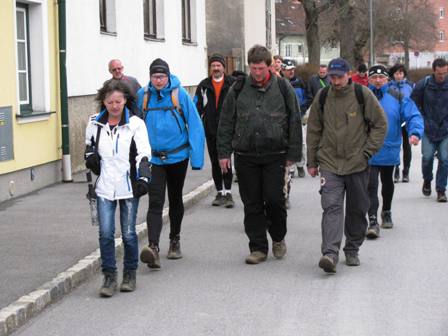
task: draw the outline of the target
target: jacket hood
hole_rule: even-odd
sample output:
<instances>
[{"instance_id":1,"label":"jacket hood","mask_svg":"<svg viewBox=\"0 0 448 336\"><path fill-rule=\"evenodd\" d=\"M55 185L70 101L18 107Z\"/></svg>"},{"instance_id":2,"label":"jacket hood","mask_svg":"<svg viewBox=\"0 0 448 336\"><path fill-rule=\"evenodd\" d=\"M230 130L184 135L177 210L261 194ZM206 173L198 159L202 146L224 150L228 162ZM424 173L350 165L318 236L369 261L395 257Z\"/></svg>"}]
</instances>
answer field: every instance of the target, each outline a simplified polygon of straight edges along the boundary
<instances>
[{"instance_id":1,"label":"jacket hood","mask_svg":"<svg viewBox=\"0 0 448 336\"><path fill-rule=\"evenodd\" d=\"M172 90L176 88L179 88L181 84L179 78L172 74L170 74L168 83L161 91L160 89L160 94L163 96L169 95ZM152 94L157 94L157 90L151 83L149 80L148 87Z\"/></svg>"},{"instance_id":2,"label":"jacket hood","mask_svg":"<svg viewBox=\"0 0 448 336\"><path fill-rule=\"evenodd\" d=\"M101 124L106 125L108 121L108 112L104 107L104 109L100 111L100 112L95 119L95 121ZM121 119L118 125L121 126L127 124L129 124L129 120L130 114L128 108L125 106Z\"/></svg>"}]
</instances>

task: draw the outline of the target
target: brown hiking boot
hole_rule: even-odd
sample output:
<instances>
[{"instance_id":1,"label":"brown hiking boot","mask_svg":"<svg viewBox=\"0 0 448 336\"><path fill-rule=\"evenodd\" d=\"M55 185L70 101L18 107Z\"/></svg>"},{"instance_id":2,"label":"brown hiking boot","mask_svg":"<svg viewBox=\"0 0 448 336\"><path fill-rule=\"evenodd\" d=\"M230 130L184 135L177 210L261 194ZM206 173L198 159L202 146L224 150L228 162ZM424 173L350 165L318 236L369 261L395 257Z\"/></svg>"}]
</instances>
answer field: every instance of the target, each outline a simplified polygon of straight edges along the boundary
<instances>
[{"instance_id":1,"label":"brown hiking boot","mask_svg":"<svg viewBox=\"0 0 448 336\"><path fill-rule=\"evenodd\" d=\"M245 262L248 264L254 265L266 261L268 255L260 251L252 251L250 255L246 257Z\"/></svg>"},{"instance_id":2,"label":"brown hiking boot","mask_svg":"<svg viewBox=\"0 0 448 336\"><path fill-rule=\"evenodd\" d=\"M223 204L225 208L232 208L234 207L234 203L233 199L232 194L228 193L227 194L223 196Z\"/></svg>"},{"instance_id":3,"label":"brown hiking boot","mask_svg":"<svg viewBox=\"0 0 448 336\"><path fill-rule=\"evenodd\" d=\"M445 193L446 192L438 191L437 194L437 202L447 202L447 197Z\"/></svg>"},{"instance_id":4,"label":"brown hiking boot","mask_svg":"<svg viewBox=\"0 0 448 336\"><path fill-rule=\"evenodd\" d=\"M272 252L275 258L280 259L284 257L286 253L287 250L284 238L282 241L278 242L273 241L272 246Z\"/></svg>"},{"instance_id":5,"label":"brown hiking boot","mask_svg":"<svg viewBox=\"0 0 448 336\"><path fill-rule=\"evenodd\" d=\"M148 267L153 269L157 269L161 268L161 266L159 254L159 247L152 243L150 245L143 248L140 254L140 258L141 262L146 263Z\"/></svg>"},{"instance_id":6,"label":"brown hiking boot","mask_svg":"<svg viewBox=\"0 0 448 336\"><path fill-rule=\"evenodd\" d=\"M336 273L336 263L333 257L332 256L327 254L328 255L324 255L320 258L318 266L322 269L327 273Z\"/></svg>"}]
</instances>

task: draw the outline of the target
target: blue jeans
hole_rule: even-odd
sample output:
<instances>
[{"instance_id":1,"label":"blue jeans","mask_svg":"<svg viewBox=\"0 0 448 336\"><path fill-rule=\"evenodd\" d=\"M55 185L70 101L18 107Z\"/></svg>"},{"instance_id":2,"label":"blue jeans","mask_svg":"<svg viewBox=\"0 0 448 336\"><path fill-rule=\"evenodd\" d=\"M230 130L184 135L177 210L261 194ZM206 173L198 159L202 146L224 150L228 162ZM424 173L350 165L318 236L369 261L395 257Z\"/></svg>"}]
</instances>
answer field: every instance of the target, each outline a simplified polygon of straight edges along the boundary
<instances>
[{"instance_id":1,"label":"blue jeans","mask_svg":"<svg viewBox=\"0 0 448 336\"><path fill-rule=\"evenodd\" d=\"M120 209L120 220L123 243L124 243L124 270L136 270L138 265L138 241L135 228L136 224L136 218L139 200L136 198L124 199L116 201L111 201L101 197L97 197L97 205L99 221L99 243L102 262L101 267L103 272L115 272L117 268L115 254L115 212L118 202Z\"/></svg>"},{"instance_id":2,"label":"blue jeans","mask_svg":"<svg viewBox=\"0 0 448 336\"><path fill-rule=\"evenodd\" d=\"M422 141L422 167L423 179L429 182L433 180L433 164L435 152L437 151L438 162L438 166L436 174L436 191L441 192L445 192L447 184L448 168L448 137L440 141L434 142L430 141L424 134Z\"/></svg>"}]
</instances>

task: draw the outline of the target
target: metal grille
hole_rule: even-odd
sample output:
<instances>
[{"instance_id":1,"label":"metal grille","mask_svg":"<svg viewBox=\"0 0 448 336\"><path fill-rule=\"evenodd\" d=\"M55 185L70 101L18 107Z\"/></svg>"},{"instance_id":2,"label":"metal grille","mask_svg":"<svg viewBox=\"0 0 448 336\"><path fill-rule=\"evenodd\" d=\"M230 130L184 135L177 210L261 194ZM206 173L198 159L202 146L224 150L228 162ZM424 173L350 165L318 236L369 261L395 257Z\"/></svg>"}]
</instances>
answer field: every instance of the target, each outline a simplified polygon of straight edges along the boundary
<instances>
[{"instance_id":1,"label":"metal grille","mask_svg":"<svg viewBox=\"0 0 448 336\"><path fill-rule=\"evenodd\" d=\"M0 107L0 161L5 161L13 159L13 144L12 121L12 107Z\"/></svg>"}]
</instances>

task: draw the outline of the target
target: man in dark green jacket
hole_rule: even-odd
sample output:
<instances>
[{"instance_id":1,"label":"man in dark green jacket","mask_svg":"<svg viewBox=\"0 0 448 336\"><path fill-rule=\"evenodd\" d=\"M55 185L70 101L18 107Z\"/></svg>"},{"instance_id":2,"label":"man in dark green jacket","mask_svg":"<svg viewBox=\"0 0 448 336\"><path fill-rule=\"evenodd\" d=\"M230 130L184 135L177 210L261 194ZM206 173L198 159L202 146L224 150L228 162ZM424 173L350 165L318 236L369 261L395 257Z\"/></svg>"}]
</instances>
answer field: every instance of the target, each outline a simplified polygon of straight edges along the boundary
<instances>
[{"instance_id":1,"label":"man in dark green jacket","mask_svg":"<svg viewBox=\"0 0 448 336\"><path fill-rule=\"evenodd\" d=\"M271 53L264 46L256 45L248 51L248 61L251 75L244 79L238 79L229 91L224 103L219 122L217 144L221 168L224 173L231 168L230 161L231 154L235 152L235 166L238 177L239 189L245 212L244 224L246 233L249 239L249 248L251 253L246 259L247 264L257 264L266 260L269 246L266 231L268 231L273 241L272 248L274 257L281 258L286 254L286 245L284 239L286 232L286 216L285 197L283 193L285 166L300 160L302 139L300 112L294 90L287 81L270 73L269 68L272 61Z\"/></svg>"},{"instance_id":2,"label":"man in dark green jacket","mask_svg":"<svg viewBox=\"0 0 448 336\"><path fill-rule=\"evenodd\" d=\"M326 272L335 273L343 232L345 232L346 240L344 250L347 266L359 266L358 250L364 240L367 225L366 214L369 207L368 184L369 173L368 166L368 159L382 147L387 129L387 121L383 110L373 93L366 87L358 86L358 92L362 94L362 99L357 96L355 88L349 77L350 65L342 58L332 59L329 65L330 87L319 91L311 107L307 129L307 165L309 174L313 177L317 176L320 168L321 202L323 210L322 225L322 257L319 262L319 266ZM326 94L325 102L322 107L320 95ZM344 211L343 207L345 194L346 196L345 221L344 226Z\"/></svg>"}]
</instances>

